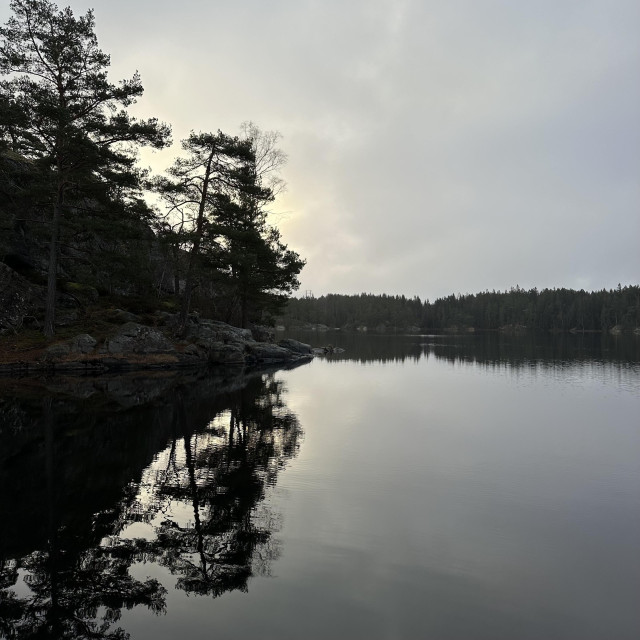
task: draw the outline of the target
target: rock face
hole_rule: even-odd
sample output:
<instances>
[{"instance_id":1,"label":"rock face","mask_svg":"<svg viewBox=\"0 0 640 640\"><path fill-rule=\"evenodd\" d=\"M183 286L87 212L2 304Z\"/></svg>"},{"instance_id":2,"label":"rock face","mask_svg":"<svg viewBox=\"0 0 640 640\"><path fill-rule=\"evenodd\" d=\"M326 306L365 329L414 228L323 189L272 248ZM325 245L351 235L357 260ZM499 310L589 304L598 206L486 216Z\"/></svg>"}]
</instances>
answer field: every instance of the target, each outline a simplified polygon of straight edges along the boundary
<instances>
[{"instance_id":1,"label":"rock face","mask_svg":"<svg viewBox=\"0 0 640 640\"><path fill-rule=\"evenodd\" d=\"M206 361L211 364L240 364L245 362L245 345L240 343L226 343L219 341L198 341L196 345Z\"/></svg>"},{"instance_id":2,"label":"rock face","mask_svg":"<svg viewBox=\"0 0 640 640\"><path fill-rule=\"evenodd\" d=\"M4 263L0 262L0 333L17 330L21 328L26 319L38 315L44 307L44 293L43 289L32 284Z\"/></svg>"},{"instance_id":3,"label":"rock face","mask_svg":"<svg viewBox=\"0 0 640 640\"><path fill-rule=\"evenodd\" d=\"M310 345L293 340L283 340L278 344L255 340L250 330L234 327L218 321L206 320L190 321L187 338L174 343L169 337L172 326L177 326L177 316L163 315L157 317L166 328L167 336L158 328L134 322L128 322L116 328L101 344L90 334L80 334L69 340L56 342L46 348L41 359L35 362L19 361L13 364L0 365L0 373L24 373L28 371L51 370L70 371L76 369L94 372L134 369L159 369L213 365L255 365L293 363L312 358L314 354Z\"/></svg>"},{"instance_id":4,"label":"rock face","mask_svg":"<svg viewBox=\"0 0 640 640\"><path fill-rule=\"evenodd\" d=\"M141 322L141 318L134 314L124 310L120 309L115 309L108 312L107 318L110 322L117 323Z\"/></svg>"},{"instance_id":5,"label":"rock face","mask_svg":"<svg viewBox=\"0 0 640 640\"><path fill-rule=\"evenodd\" d=\"M335 347L331 345L327 345L329 346L312 348L310 352L314 355L324 355L339 354L344 353L344 349L339 347Z\"/></svg>"},{"instance_id":6,"label":"rock face","mask_svg":"<svg viewBox=\"0 0 640 640\"><path fill-rule=\"evenodd\" d=\"M260 343L256 342L247 344L246 350L248 355L249 362L264 363L269 363L293 360L295 356L293 352L283 347L269 343Z\"/></svg>"},{"instance_id":7,"label":"rock face","mask_svg":"<svg viewBox=\"0 0 640 640\"><path fill-rule=\"evenodd\" d=\"M159 330L133 322L128 322L121 326L114 336L107 341L106 351L111 354L121 354L125 353L144 354L154 354L175 352L175 347Z\"/></svg>"},{"instance_id":8,"label":"rock face","mask_svg":"<svg viewBox=\"0 0 640 640\"><path fill-rule=\"evenodd\" d=\"M73 353L78 353L85 354L89 353L94 350L97 343L96 339L91 336L87 334L80 334L72 339L70 347L70 351Z\"/></svg>"},{"instance_id":9,"label":"rock face","mask_svg":"<svg viewBox=\"0 0 640 640\"><path fill-rule=\"evenodd\" d=\"M291 339L284 339L280 341L279 340L278 345L282 347L293 351L300 354L312 354L312 349L310 345Z\"/></svg>"}]
</instances>

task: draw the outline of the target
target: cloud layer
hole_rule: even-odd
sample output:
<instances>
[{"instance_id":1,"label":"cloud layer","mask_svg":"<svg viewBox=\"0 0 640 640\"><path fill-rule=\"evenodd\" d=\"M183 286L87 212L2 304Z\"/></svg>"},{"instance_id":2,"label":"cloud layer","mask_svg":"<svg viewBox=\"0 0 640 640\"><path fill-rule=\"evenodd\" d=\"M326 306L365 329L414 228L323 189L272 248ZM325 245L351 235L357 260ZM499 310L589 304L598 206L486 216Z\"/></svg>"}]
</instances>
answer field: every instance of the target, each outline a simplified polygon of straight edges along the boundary
<instances>
[{"instance_id":1,"label":"cloud layer","mask_svg":"<svg viewBox=\"0 0 640 640\"><path fill-rule=\"evenodd\" d=\"M301 286L317 295L329 293L387 292L428 297L512 286L598 288L638 282L640 271L640 38L640 5L634 0L562 0L519 3L495 0L352 0L346 4L334 0L218 1L206 4L192 0L179 3L119 0L83 2L71 6L77 14L94 6L99 42L112 57L112 79L120 79L139 69L146 91L138 110L173 123L176 140L187 135L190 129L236 131L244 119L281 132L289 161L284 173L289 189L279 200L277 220L289 245L308 259ZM178 147L168 154L143 158L158 168L168 165ZM9 16L7 8L0 10L2 22Z\"/></svg>"}]
</instances>

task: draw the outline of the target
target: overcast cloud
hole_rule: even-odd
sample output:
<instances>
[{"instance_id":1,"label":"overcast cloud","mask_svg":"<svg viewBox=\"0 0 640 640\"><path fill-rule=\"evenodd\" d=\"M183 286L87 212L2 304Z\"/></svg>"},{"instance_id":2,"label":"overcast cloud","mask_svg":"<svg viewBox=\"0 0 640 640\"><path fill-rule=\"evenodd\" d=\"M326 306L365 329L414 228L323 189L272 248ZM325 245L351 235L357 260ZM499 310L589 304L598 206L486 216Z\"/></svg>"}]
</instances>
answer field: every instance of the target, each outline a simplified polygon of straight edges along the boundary
<instances>
[{"instance_id":1,"label":"overcast cloud","mask_svg":"<svg viewBox=\"0 0 640 640\"><path fill-rule=\"evenodd\" d=\"M607 288L640 282L640 4L635 0L446 0L384 0L164 1L84 0L70 3L76 15L93 6L99 43L112 57L111 80L119 80L139 69L146 94L137 106L140 115L158 117L172 124L176 143L192 129L236 132L244 119L281 132L289 162L283 174L289 188L277 204L277 221L289 246L307 259L301 287L316 294L369 292L414 295L432 299L451 293L522 287ZM165 154L143 156L157 171L169 164L179 147ZM0 10L3 23L10 13L6 6Z\"/></svg>"}]
</instances>

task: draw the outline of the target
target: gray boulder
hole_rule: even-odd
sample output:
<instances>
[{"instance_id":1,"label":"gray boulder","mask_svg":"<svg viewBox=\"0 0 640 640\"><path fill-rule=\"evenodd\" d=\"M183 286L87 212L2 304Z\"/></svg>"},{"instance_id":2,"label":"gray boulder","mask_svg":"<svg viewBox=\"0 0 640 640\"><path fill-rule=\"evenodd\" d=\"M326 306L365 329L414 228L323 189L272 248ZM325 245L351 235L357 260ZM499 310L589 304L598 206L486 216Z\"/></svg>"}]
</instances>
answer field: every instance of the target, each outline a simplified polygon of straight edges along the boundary
<instances>
[{"instance_id":1,"label":"gray boulder","mask_svg":"<svg viewBox=\"0 0 640 640\"><path fill-rule=\"evenodd\" d=\"M277 345L303 355L312 353L312 349L310 345L291 339L283 339L277 343Z\"/></svg>"},{"instance_id":2,"label":"gray boulder","mask_svg":"<svg viewBox=\"0 0 640 640\"><path fill-rule=\"evenodd\" d=\"M220 322L221 323L211 323L211 327L217 330L218 338L226 342L238 342L253 341L254 339L250 330L236 327Z\"/></svg>"},{"instance_id":3,"label":"gray boulder","mask_svg":"<svg viewBox=\"0 0 640 640\"><path fill-rule=\"evenodd\" d=\"M202 320L198 323L190 323L187 332L186 339L192 341L205 340L222 342L227 343L243 343L246 341L254 341L250 330L234 327L222 322L210 320Z\"/></svg>"},{"instance_id":4,"label":"gray boulder","mask_svg":"<svg viewBox=\"0 0 640 640\"><path fill-rule=\"evenodd\" d=\"M107 351L112 354L133 353L145 354L160 353L170 353L175 351L173 344L159 331L153 328L132 322L127 322L108 340L107 347Z\"/></svg>"},{"instance_id":5,"label":"gray boulder","mask_svg":"<svg viewBox=\"0 0 640 640\"><path fill-rule=\"evenodd\" d=\"M188 344L184 349L183 353L190 356L194 356L199 357L202 353L201 349L196 345L194 344Z\"/></svg>"},{"instance_id":6,"label":"gray boulder","mask_svg":"<svg viewBox=\"0 0 640 640\"><path fill-rule=\"evenodd\" d=\"M334 347L331 345L323 347L318 347L312 348L311 352L315 355L337 354L344 353L345 349L338 347Z\"/></svg>"},{"instance_id":7,"label":"gray boulder","mask_svg":"<svg viewBox=\"0 0 640 640\"><path fill-rule=\"evenodd\" d=\"M78 321L79 316L77 311L72 310L58 309L55 316L55 325L59 327L65 327L70 326L74 324Z\"/></svg>"},{"instance_id":8,"label":"gray boulder","mask_svg":"<svg viewBox=\"0 0 640 640\"><path fill-rule=\"evenodd\" d=\"M136 323L140 322L141 318L135 314L121 309L110 310L107 314L107 320L114 323Z\"/></svg>"},{"instance_id":9,"label":"gray boulder","mask_svg":"<svg viewBox=\"0 0 640 640\"><path fill-rule=\"evenodd\" d=\"M279 362L291 360L296 358L296 354L288 349L280 346L269 343L257 343L248 344L246 348L249 360L262 363Z\"/></svg>"},{"instance_id":10,"label":"gray boulder","mask_svg":"<svg viewBox=\"0 0 640 640\"><path fill-rule=\"evenodd\" d=\"M33 285L5 264L0 261L0 333L19 329L27 318L39 316L41 311L44 307L44 289Z\"/></svg>"},{"instance_id":11,"label":"gray boulder","mask_svg":"<svg viewBox=\"0 0 640 640\"><path fill-rule=\"evenodd\" d=\"M186 335L186 339L195 341L202 340L218 341L218 332L206 324L190 324Z\"/></svg>"},{"instance_id":12,"label":"gray boulder","mask_svg":"<svg viewBox=\"0 0 640 640\"><path fill-rule=\"evenodd\" d=\"M212 344L208 350L207 355L207 359L210 364L244 364L245 360L244 350L240 346L218 342Z\"/></svg>"},{"instance_id":13,"label":"gray boulder","mask_svg":"<svg viewBox=\"0 0 640 640\"><path fill-rule=\"evenodd\" d=\"M94 350L94 349L98 341L88 334L81 334L74 337L71 341L70 349L72 353L79 353L84 354L89 353Z\"/></svg>"}]
</instances>

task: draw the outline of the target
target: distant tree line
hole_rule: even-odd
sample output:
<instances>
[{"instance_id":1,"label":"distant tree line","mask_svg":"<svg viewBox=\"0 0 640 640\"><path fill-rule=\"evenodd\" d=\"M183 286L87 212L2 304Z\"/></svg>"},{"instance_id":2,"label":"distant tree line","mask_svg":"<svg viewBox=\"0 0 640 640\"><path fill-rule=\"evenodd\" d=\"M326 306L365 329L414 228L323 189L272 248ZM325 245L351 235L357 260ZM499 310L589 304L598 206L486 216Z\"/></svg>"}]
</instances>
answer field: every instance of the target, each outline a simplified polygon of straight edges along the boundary
<instances>
[{"instance_id":1,"label":"distant tree line","mask_svg":"<svg viewBox=\"0 0 640 640\"><path fill-rule=\"evenodd\" d=\"M619 286L615 289L590 292L567 289L523 289L517 286L505 292L487 291L475 294L452 295L429 302L416 297L365 294L355 295L343 295L331 294L317 298L309 297L291 299L280 321L286 325L322 324L332 327L351 329L365 326L369 329L382 331L412 327L436 330L472 328L484 331L525 328L538 331L606 331L617 327L624 331L640 328L640 286Z\"/></svg>"},{"instance_id":2,"label":"distant tree line","mask_svg":"<svg viewBox=\"0 0 640 640\"><path fill-rule=\"evenodd\" d=\"M304 261L284 244L277 229L267 222L267 205L283 185L277 173L287 158L277 147L278 132L264 132L249 122L237 136L216 132L192 132L182 144L183 152L163 176L153 178L138 166L138 150L145 145L160 149L171 144L170 127L154 118L136 119L127 110L144 92L138 73L115 84L108 80L109 56L98 47L92 10L77 18L69 7L62 10L48 0L10 0L12 15L0 32L0 260L46 289L43 333L51 337L57 323L61 286L71 283L76 293L85 285L102 294L174 295L183 326L194 303L216 317L245 325L279 309L296 287ZM160 196L160 206L151 206L146 196L153 191Z\"/></svg>"}]
</instances>

